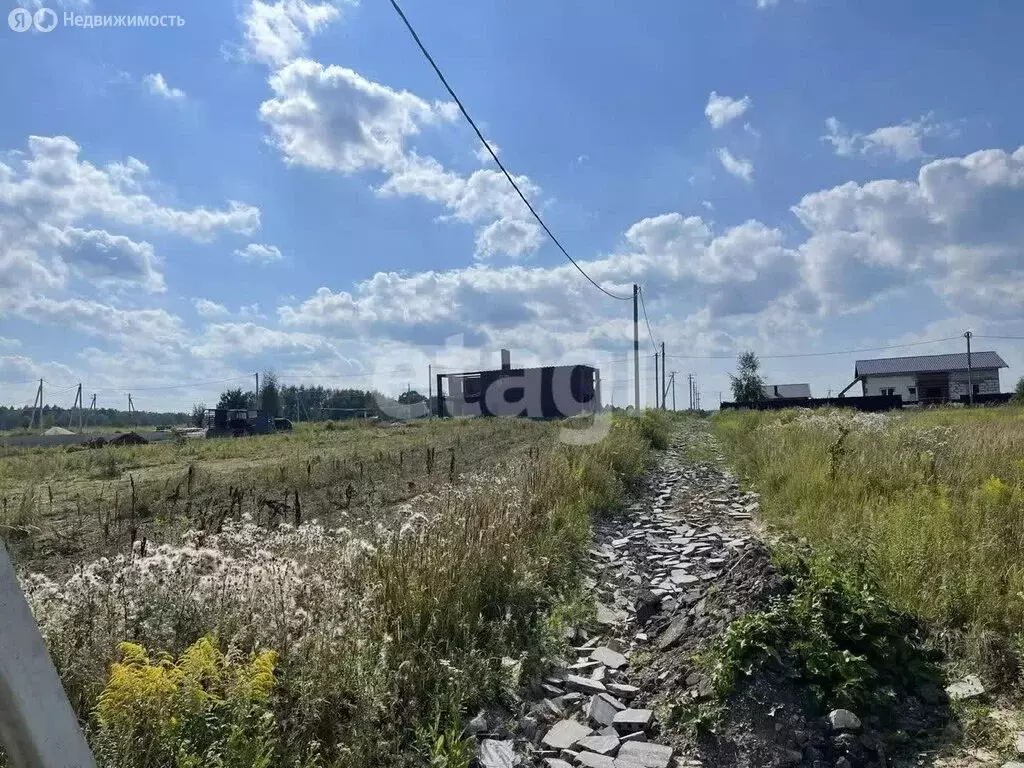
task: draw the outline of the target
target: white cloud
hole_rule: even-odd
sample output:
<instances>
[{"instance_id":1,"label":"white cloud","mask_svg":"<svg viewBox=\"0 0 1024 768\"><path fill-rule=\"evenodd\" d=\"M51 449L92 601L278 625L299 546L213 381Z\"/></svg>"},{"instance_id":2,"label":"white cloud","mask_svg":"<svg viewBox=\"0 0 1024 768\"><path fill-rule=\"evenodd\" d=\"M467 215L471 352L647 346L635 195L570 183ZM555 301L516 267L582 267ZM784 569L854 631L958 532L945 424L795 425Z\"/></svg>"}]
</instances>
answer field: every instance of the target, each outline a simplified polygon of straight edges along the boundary
<instances>
[{"instance_id":1,"label":"white cloud","mask_svg":"<svg viewBox=\"0 0 1024 768\"><path fill-rule=\"evenodd\" d=\"M474 153L479 162L486 164L493 162L493 158L485 146L478 146ZM488 145L495 155L500 155L500 148L494 141L487 141Z\"/></svg>"},{"instance_id":2,"label":"white cloud","mask_svg":"<svg viewBox=\"0 0 1024 768\"><path fill-rule=\"evenodd\" d=\"M736 99L719 94L712 90L704 112L713 128L720 128L731 121L740 117L751 107L751 100L749 96L745 96L740 99Z\"/></svg>"},{"instance_id":3,"label":"white cloud","mask_svg":"<svg viewBox=\"0 0 1024 768\"><path fill-rule=\"evenodd\" d=\"M60 252L62 261L86 277L105 282L117 282L134 283L152 292L162 292L166 288L163 275L158 268L159 261L151 244L144 242L135 242L125 236L115 235L103 230L85 230L74 227L57 228L43 223L40 229L46 240Z\"/></svg>"},{"instance_id":4,"label":"white cloud","mask_svg":"<svg viewBox=\"0 0 1024 768\"><path fill-rule=\"evenodd\" d=\"M915 181L878 180L861 185L852 182L805 196L792 210L811 234L800 250L805 262L804 272L810 288L820 295L826 308L839 311L862 308L905 285L927 285L941 298L958 309L1008 317L1024 313L1024 262L1020 257L1024 226L1018 212L1024 208L1024 146L1012 154L1001 150L985 150L962 157L937 160L923 165Z\"/></svg>"},{"instance_id":5,"label":"white cloud","mask_svg":"<svg viewBox=\"0 0 1024 768\"><path fill-rule=\"evenodd\" d=\"M367 79L349 69L302 59L290 63L270 78L275 97L261 105L261 117L271 129L275 143L288 163L349 174L374 170L387 175L377 191L383 196L418 196L446 207L454 220L481 225L476 236L476 255L481 258L501 254L518 257L536 248L541 240L538 226L500 171L481 168L466 177L446 169L435 158L420 156L406 144L425 127L450 123L458 117L457 106L448 102L431 103L407 91L399 91ZM525 195L536 196L540 190L524 175L515 179Z\"/></svg>"},{"instance_id":6,"label":"white cloud","mask_svg":"<svg viewBox=\"0 0 1024 768\"><path fill-rule=\"evenodd\" d=\"M151 93L172 101L179 101L184 99L186 94L182 89L169 86L162 73L146 74L142 81Z\"/></svg>"},{"instance_id":7,"label":"white cloud","mask_svg":"<svg viewBox=\"0 0 1024 768\"><path fill-rule=\"evenodd\" d=\"M722 165L726 171L748 183L752 182L754 169L753 165L750 161L734 156L727 148L718 148L717 155Z\"/></svg>"},{"instance_id":8,"label":"white cloud","mask_svg":"<svg viewBox=\"0 0 1024 768\"><path fill-rule=\"evenodd\" d=\"M897 125L881 127L868 133L850 132L834 115L826 120L826 133L821 139L832 145L835 154L842 156L863 155L887 155L905 161L927 157L922 141L927 137L951 135L952 131L947 125L935 122L931 115L925 115L917 120L904 122Z\"/></svg>"},{"instance_id":9,"label":"white cloud","mask_svg":"<svg viewBox=\"0 0 1024 768\"><path fill-rule=\"evenodd\" d=\"M222 304L203 298L193 298L192 302L198 314L203 317L213 317L224 316L230 314L228 309Z\"/></svg>"},{"instance_id":10,"label":"white cloud","mask_svg":"<svg viewBox=\"0 0 1024 768\"><path fill-rule=\"evenodd\" d=\"M162 204L155 197L157 185L150 181L148 166L133 157L99 167L79 158L80 148L70 137L31 137L28 141L28 152L9 152L0 164L0 310L28 294L47 294L67 287L72 275L96 284L133 284L153 293L166 290L161 261L150 242L138 241L115 231L116 227L168 232L205 243L224 231L250 234L260 227L260 211L254 207L231 201L222 209L195 208L189 209Z\"/></svg>"},{"instance_id":11,"label":"white cloud","mask_svg":"<svg viewBox=\"0 0 1024 768\"><path fill-rule=\"evenodd\" d=\"M246 9L243 19L246 48L249 55L268 64L280 66L306 52L308 45L308 37L317 32L324 26L340 16L339 8L333 3L310 3L303 0L281 0L271 3L254 0Z\"/></svg>"},{"instance_id":12,"label":"white cloud","mask_svg":"<svg viewBox=\"0 0 1024 768\"><path fill-rule=\"evenodd\" d=\"M225 359L239 360L256 358L268 353L279 355L308 355L333 351L333 346L320 336L298 332L290 332L271 329L250 322L240 323L222 323L208 326L203 335L191 348L192 353L200 358Z\"/></svg>"},{"instance_id":13,"label":"white cloud","mask_svg":"<svg viewBox=\"0 0 1024 768\"><path fill-rule=\"evenodd\" d=\"M56 300L48 298L30 297L20 302L14 311L18 315L31 321L73 329L80 332L112 340L127 348L140 348L179 344L186 339L185 329L181 319L161 309L122 309L96 301L77 299Z\"/></svg>"},{"instance_id":14,"label":"white cloud","mask_svg":"<svg viewBox=\"0 0 1024 768\"><path fill-rule=\"evenodd\" d=\"M281 252L276 246L253 243L249 243L244 249L236 249L233 255L247 263L267 264L282 260L283 256Z\"/></svg>"},{"instance_id":15,"label":"white cloud","mask_svg":"<svg viewBox=\"0 0 1024 768\"><path fill-rule=\"evenodd\" d=\"M261 104L260 117L270 127L276 145L289 163L320 169L351 173L362 170L388 170L401 167L406 156L405 140L419 133L423 125L454 121L457 112L454 104L436 102L432 104L407 91L399 91L367 79L350 69L338 66L327 66L304 58L287 64L269 79L275 96Z\"/></svg>"}]
</instances>

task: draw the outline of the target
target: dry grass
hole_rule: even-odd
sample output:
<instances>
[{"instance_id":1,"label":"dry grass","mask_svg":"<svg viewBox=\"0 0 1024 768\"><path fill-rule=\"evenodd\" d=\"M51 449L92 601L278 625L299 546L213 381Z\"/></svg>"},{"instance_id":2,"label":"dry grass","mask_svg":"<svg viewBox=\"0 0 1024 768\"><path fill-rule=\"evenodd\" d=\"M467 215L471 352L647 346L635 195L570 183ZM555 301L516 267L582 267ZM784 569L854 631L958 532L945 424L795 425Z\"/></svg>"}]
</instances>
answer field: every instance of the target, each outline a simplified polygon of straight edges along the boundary
<instances>
[{"instance_id":1,"label":"dry grass","mask_svg":"<svg viewBox=\"0 0 1024 768\"><path fill-rule=\"evenodd\" d=\"M248 512L255 520L283 519L318 520L349 525L388 523L396 505L445 485L462 475L541 453L552 445L553 426L534 422L497 419L489 420L415 423L403 426L378 426L356 423L301 425L295 432L240 439L190 440L135 446L106 446L100 449L34 448L8 449L0 454L0 531L12 543L16 560L34 568L56 573L91 555L124 552L134 538L146 537L151 543L174 541L183 530L194 527L217 527L227 515L236 519Z\"/></svg>"},{"instance_id":2,"label":"dry grass","mask_svg":"<svg viewBox=\"0 0 1024 768\"><path fill-rule=\"evenodd\" d=\"M434 765L467 768L469 763L460 723L480 704L508 694L534 670L566 601L578 595L581 562L590 543L590 516L619 505L626 488L650 465L652 442L664 443L667 425L653 417L617 420L608 438L580 448L556 443L551 426L498 420L440 424L425 433L389 432L390 440L357 430L350 436L295 436L323 449L342 438L346 450L360 449L367 478L373 449L392 456L415 437L431 437L455 448L455 470L440 449L428 476L442 475L435 487L393 510L401 526L326 527L244 511L179 535L178 544L102 559L77 567L69 580L27 576L25 590L74 706L87 723L104 768L143 768L134 746L195 732L230 726L216 708L155 709L168 719L96 718L95 708L121 640L178 656L206 636L240 660L263 651L276 651L275 679L258 745L244 729L230 738L210 738L203 764L241 766L254 749L267 756L267 765L358 767ZM352 476L351 459L347 471L328 462L318 486L330 497ZM490 461L473 473L460 473L460 448ZM116 698L153 705L151 689L124 690ZM296 457L284 469L302 474L305 465ZM263 451L258 442L236 441L250 451Z\"/></svg>"},{"instance_id":3,"label":"dry grass","mask_svg":"<svg viewBox=\"0 0 1024 768\"><path fill-rule=\"evenodd\" d=\"M1024 408L1006 407L979 410L947 409L883 416L845 412L801 413L727 413L716 417L714 424L738 470L762 493L764 519L822 546L869 563L889 596L902 608L973 638L1014 635L1024 631Z\"/></svg>"}]
</instances>

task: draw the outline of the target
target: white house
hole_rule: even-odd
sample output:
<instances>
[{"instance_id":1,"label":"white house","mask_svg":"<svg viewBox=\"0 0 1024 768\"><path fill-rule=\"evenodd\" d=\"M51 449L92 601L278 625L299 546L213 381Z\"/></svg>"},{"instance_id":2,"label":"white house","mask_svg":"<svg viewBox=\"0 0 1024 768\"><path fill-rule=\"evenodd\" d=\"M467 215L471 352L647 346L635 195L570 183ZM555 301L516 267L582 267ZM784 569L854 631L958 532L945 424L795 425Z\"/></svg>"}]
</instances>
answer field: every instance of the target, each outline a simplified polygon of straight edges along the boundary
<instances>
[{"instance_id":1,"label":"white house","mask_svg":"<svg viewBox=\"0 0 1024 768\"><path fill-rule=\"evenodd\" d=\"M863 395L900 395L905 402L935 403L956 400L968 393L968 381L972 384L974 395L1000 393L999 370L1008 366L996 352L982 351L970 354L970 375L968 371L968 353L962 353L865 360L855 362L855 378L861 380Z\"/></svg>"}]
</instances>

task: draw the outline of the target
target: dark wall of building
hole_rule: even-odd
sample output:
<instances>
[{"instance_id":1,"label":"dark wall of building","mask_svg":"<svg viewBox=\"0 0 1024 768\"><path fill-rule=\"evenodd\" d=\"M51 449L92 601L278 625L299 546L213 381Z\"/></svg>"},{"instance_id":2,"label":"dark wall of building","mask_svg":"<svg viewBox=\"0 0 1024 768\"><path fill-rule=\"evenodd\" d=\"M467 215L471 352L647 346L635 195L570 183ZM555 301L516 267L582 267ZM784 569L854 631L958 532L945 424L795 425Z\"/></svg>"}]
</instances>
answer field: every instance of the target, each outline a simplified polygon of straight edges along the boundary
<instances>
[{"instance_id":1,"label":"dark wall of building","mask_svg":"<svg viewBox=\"0 0 1024 768\"><path fill-rule=\"evenodd\" d=\"M488 416L506 416L545 419L565 418L595 411L597 404L596 382L597 370L588 366L554 366L541 368L493 370L461 378L462 398L452 395L446 398L444 415L459 416L479 415ZM449 386L450 393L457 388Z\"/></svg>"}]
</instances>

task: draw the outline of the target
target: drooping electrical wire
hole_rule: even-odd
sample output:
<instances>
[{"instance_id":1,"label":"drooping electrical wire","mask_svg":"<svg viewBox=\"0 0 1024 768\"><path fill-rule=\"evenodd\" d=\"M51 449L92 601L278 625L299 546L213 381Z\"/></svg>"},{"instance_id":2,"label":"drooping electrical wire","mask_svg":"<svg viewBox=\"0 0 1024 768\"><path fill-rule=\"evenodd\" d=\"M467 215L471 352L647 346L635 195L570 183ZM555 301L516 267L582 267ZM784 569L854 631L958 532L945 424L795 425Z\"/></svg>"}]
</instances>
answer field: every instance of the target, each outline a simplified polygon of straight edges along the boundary
<instances>
[{"instance_id":1,"label":"drooping electrical wire","mask_svg":"<svg viewBox=\"0 0 1024 768\"><path fill-rule=\"evenodd\" d=\"M939 339L901 344L854 349L841 350L826 352L765 355L758 355L758 359L778 359L803 358L833 356L904 348L957 340L961 337L948 337ZM730 360L736 357L732 355L667 355L669 359L692 360Z\"/></svg>"},{"instance_id":2,"label":"drooping electrical wire","mask_svg":"<svg viewBox=\"0 0 1024 768\"><path fill-rule=\"evenodd\" d=\"M654 352L657 356L658 352L658 346L654 339L647 313L644 300L642 286L639 291L640 302L642 307L645 321Z\"/></svg>"},{"instance_id":3,"label":"drooping electrical wire","mask_svg":"<svg viewBox=\"0 0 1024 768\"><path fill-rule=\"evenodd\" d=\"M426 48L409 20L396 0L390 0L391 4L412 36L416 44L435 72L443 85L460 110L463 115L508 181L523 202L554 244L581 274L595 287L611 298L619 300L630 300L633 296L624 296L612 293L595 281L568 252L547 225L525 195L482 133L459 97L449 83L439 66Z\"/></svg>"}]
</instances>

